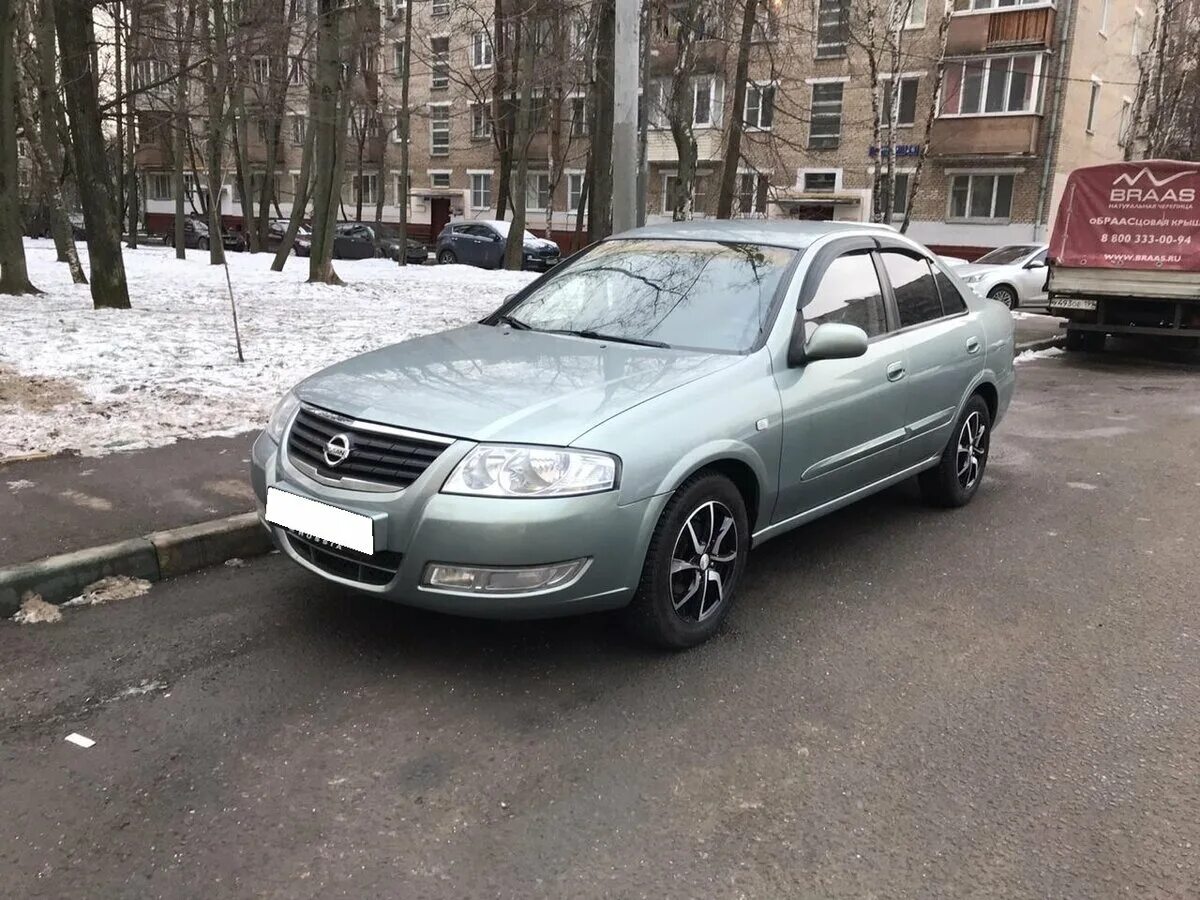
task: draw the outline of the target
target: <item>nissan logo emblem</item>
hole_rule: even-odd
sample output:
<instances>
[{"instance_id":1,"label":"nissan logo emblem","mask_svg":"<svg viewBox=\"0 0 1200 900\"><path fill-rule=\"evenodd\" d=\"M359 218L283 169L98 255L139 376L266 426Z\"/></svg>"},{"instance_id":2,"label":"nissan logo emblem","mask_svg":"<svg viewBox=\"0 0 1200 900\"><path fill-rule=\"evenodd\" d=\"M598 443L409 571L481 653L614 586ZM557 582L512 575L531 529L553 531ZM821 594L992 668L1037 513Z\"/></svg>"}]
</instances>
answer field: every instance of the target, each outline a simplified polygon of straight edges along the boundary
<instances>
[{"instance_id":1,"label":"nissan logo emblem","mask_svg":"<svg viewBox=\"0 0 1200 900\"><path fill-rule=\"evenodd\" d=\"M332 436L325 444L323 455L326 464L332 468L338 466L349 457L351 446L349 437L343 433Z\"/></svg>"}]
</instances>

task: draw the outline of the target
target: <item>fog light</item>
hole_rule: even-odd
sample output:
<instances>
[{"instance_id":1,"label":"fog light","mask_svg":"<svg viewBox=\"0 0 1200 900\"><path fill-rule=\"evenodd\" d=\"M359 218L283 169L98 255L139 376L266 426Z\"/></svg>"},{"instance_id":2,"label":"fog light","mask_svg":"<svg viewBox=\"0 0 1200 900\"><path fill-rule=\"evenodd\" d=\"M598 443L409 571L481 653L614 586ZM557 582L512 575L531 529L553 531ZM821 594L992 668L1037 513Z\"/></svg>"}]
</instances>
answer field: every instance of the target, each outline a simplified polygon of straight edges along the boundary
<instances>
[{"instance_id":1,"label":"fog light","mask_svg":"<svg viewBox=\"0 0 1200 900\"><path fill-rule=\"evenodd\" d=\"M564 562L532 567L478 567L436 563L426 565L423 581L424 586L444 590L501 594L530 592L558 588L571 583L579 577L590 563L590 559L585 558Z\"/></svg>"}]
</instances>

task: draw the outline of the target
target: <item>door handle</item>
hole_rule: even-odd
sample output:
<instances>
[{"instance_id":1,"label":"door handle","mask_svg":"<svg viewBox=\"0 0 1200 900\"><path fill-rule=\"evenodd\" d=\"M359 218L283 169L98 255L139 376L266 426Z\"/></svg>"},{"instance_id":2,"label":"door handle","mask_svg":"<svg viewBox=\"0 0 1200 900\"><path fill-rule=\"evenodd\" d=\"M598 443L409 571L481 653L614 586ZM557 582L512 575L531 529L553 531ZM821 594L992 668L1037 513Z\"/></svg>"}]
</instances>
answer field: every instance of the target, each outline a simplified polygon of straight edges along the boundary
<instances>
[{"instance_id":1,"label":"door handle","mask_svg":"<svg viewBox=\"0 0 1200 900\"><path fill-rule=\"evenodd\" d=\"M981 345L977 337L971 337L966 344L966 349L969 354L973 355L979 352Z\"/></svg>"},{"instance_id":2,"label":"door handle","mask_svg":"<svg viewBox=\"0 0 1200 900\"><path fill-rule=\"evenodd\" d=\"M887 379L891 382L896 382L900 380L905 376L906 372L904 364L900 362L893 362L887 366Z\"/></svg>"}]
</instances>

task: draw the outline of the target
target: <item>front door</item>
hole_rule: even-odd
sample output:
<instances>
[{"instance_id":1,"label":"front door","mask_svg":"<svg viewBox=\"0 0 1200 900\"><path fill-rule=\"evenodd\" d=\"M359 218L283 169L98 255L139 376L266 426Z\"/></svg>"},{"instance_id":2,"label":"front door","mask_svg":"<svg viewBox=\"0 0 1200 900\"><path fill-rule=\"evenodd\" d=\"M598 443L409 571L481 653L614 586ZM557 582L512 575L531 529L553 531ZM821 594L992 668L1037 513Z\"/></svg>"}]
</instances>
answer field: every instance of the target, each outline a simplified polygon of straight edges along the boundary
<instances>
[{"instance_id":1,"label":"front door","mask_svg":"<svg viewBox=\"0 0 1200 900\"><path fill-rule=\"evenodd\" d=\"M1046 266L1047 251L1043 250L1025 263L1016 276L1018 282L1019 296L1022 303L1044 304L1047 299L1046 284L1048 270Z\"/></svg>"},{"instance_id":2,"label":"front door","mask_svg":"<svg viewBox=\"0 0 1200 900\"><path fill-rule=\"evenodd\" d=\"M431 239L435 241L450 220L450 199L446 197L435 197L430 199L430 217Z\"/></svg>"},{"instance_id":3,"label":"front door","mask_svg":"<svg viewBox=\"0 0 1200 900\"><path fill-rule=\"evenodd\" d=\"M776 523L795 518L884 479L896 471L897 448L904 435L907 358L901 342L891 334L883 294L871 253L854 251L834 259L823 274L819 286L801 312L809 335L820 323L836 322L860 326L871 339L866 353L859 358L811 361L800 367L782 369L775 374L783 412L783 437L779 497L773 519Z\"/></svg>"}]
</instances>

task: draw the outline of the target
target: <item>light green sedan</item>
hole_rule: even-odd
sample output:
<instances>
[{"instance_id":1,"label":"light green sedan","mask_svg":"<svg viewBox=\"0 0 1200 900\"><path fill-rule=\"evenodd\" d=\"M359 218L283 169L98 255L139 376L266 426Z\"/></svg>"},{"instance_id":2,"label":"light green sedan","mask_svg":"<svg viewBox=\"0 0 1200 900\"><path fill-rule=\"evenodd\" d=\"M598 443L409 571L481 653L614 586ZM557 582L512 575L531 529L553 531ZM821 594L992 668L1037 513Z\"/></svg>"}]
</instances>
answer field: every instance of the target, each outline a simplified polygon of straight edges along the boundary
<instances>
[{"instance_id":1,"label":"light green sedan","mask_svg":"<svg viewBox=\"0 0 1200 900\"><path fill-rule=\"evenodd\" d=\"M925 248L889 230L856 224L716 221L641 228L598 243L528 286L482 322L372 351L310 376L282 399L253 449L252 479L262 519L282 553L326 579L406 604L475 617L537 617L617 608L638 633L668 648L695 645L715 633L732 608L753 546L914 475L930 502L949 507L969 503L984 476L992 431L1009 404L1014 384L1013 320L1004 305L976 295Z\"/></svg>"}]
</instances>

